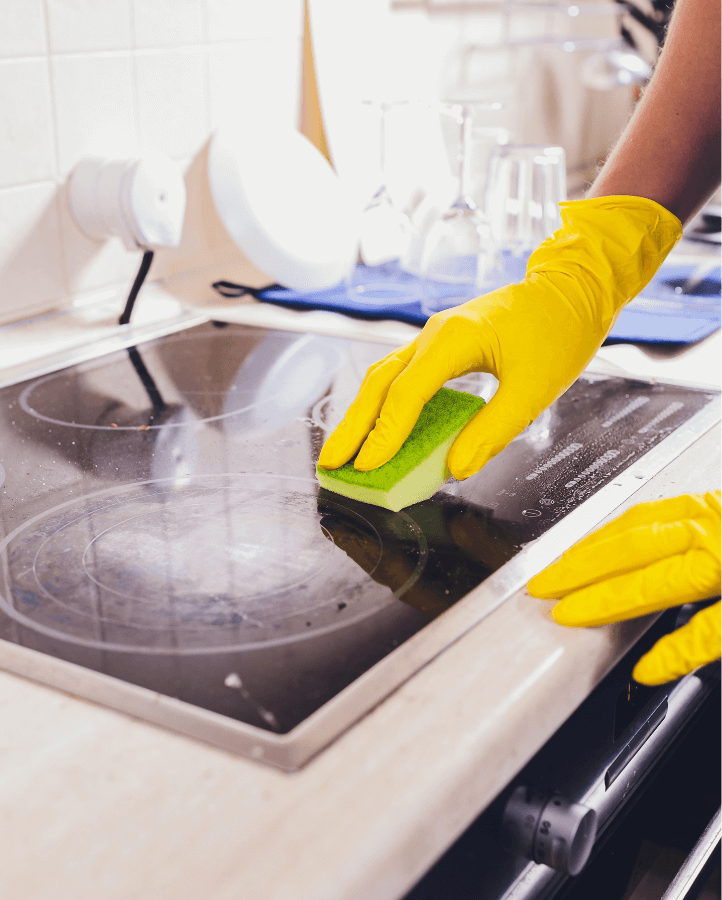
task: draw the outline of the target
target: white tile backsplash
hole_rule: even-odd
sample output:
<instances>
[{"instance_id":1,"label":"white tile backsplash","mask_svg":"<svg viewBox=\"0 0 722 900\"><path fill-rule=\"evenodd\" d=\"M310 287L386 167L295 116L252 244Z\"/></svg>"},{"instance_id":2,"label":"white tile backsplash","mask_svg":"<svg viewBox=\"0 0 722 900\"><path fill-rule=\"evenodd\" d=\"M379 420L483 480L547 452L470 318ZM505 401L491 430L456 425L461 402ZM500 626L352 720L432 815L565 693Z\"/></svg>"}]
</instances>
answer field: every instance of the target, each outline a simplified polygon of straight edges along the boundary
<instances>
[{"instance_id":1,"label":"white tile backsplash","mask_svg":"<svg viewBox=\"0 0 722 900\"><path fill-rule=\"evenodd\" d=\"M131 0L45 0L48 16L50 47L51 53L67 53L130 49L133 45ZM174 0L169 0L169 7L175 6Z\"/></svg>"},{"instance_id":2,"label":"white tile backsplash","mask_svg":"<svg viewBox=\"0 0 722 900\"><path fill-rule=\"evenodd\" d=\"M207 0L208 36L210 41L248 40L273 36L301 36L303 29L304 0L275 0L271 2L260 0L256 2L244 2L237 0Z\"/></svg>"},{"instance_id":3,"label":"white tile backsplash","mask_svg":"<svg viewBox=\"0 0 722 900\"><path fill-rule=\"evenodd\" d=\"M135 64L131 53L108 55L95 54L59 56L52 59L52 72L57 120L57 136L59 173L64 179L81 158L93 155L122 158L138 154L139 147L133 69Z\"/></svg>"},{"instance_id":4,"label":"white tile backsplash","mask_svg":"<svg viewBox=\"0 0 722 900\"><path fill-rule=\"evenodd\" d=\"M127 252L118 239L100 243L87 238L74 223L67 202L67 177L77 163L89 154L120 158L156 149L188 166L207 142L213 126L229 120L237 121L244 97L271 106L280 118L295 124L299 119L303 0L5 0L0 0L0 323L22 318L70 303L89 292L114 286L122 293L128 291L139 262L139 252Z\"/></svg>"},{"instance_id":5,"label":"white tile backsplash","mask_svg":"<svg viewBox=\"0 0 722 900\"><path fill-rule=\"evenodd\" d=\"M0 61L0 189L9 186L52 179L55 175L51 107L50 82L47 63L44 58Z\"/></svg>"},{"instance_id":6,"label":"white tile backsplash","mask_svg":"<svg viewBox=\"0 0 722 900\"><path fill-rule=\"evenodd\" d=\"M136 55L135 64L136 70L140 143L142 151L160 151L177 160L193 155L200 149L208 135L207 77L206 52L201 48L180 48L176 49L140 52Z\"/></svg>"},{"instance_id":7,"label":"white tile backsplash","mask_svg":"<svg viewBox=\"0 0 722 900\"><path fill-rule=\"evenodd\" d=\"M174 0L170 15L168 0L133 0L133 16L135 39L135 46L139 48L176 47L202 43L205 39L205 18L202 0Z\"/></svg>"},{"instance_id":8,"label":"white tile backsplash","mask_svg":"<svg viewBox=\"0 0 722 900\"><path fill-rule=\"evenodd\" d=\"M248 42L239 54L237 44L221 44L211 48L209 57L210 97L210 119L212 129L225 124L235 125L242 121L243 109L258 107L272 110L280 122L296 125L298 120L301 65L302 56L300 43L297 39L291 37Z\"/></svg>"},{"instance_id":9,"label":"white tile backsplash","mask_svg":"<svg viewBox=\"0 0 722 900\"><path fill-rule=\"evenodd\" d=\"M0 58L41 55L45 53L47 46L43 0L1 0L0 5Z\"/></svg>"},{"instance_id":10,"label":"white tile backsplash","mask_svg":"<svg viewBox=\"0 0 722 900\"><path fill-rule=\"evenodd\" d=\"M61 253L57 192L57 186L54 181L0 190L0 324L19 319L47 309L49 304L64 295L64 272Z\"/></svg>"}]
</instances>

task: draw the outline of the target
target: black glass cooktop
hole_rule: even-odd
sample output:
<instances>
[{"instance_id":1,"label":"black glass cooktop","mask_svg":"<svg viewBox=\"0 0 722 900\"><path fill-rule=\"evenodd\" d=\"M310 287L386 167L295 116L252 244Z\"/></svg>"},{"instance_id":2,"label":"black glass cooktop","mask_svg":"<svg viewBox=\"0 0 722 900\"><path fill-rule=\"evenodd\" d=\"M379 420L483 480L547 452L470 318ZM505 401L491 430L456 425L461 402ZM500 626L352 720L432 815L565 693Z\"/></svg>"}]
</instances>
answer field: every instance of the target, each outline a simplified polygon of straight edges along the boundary
<instances>
[{"instance_id":1,"label":"black glass cooktop","mask_svg":"<svg viewBox=\"0 0 722 900\"><path fill-rule=\"evenodd\" d=\"M482 472L463 483L449 483L432 499L396 514L320 490L313 474L320 447L354 396L367 366L387 351L379 345L210 323L0 390L1 443L0 448L0 638L270 732L287 733L515 555L709 403L713 393L604 376L583 377ZM455 385L481 394L492 389L489 376L470 375Z\"/></svg>"}]
</instances>

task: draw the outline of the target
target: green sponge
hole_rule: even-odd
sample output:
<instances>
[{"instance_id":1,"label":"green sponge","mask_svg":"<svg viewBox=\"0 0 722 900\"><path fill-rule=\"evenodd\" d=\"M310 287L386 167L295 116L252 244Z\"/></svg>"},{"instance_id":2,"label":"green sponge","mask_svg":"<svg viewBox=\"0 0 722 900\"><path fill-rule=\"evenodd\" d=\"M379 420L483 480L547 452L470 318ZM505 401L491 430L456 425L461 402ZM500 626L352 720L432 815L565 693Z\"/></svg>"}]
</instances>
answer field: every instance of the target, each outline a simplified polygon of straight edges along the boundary
<instances>
[{"instance_id":1,"label":"green sponge","mask_svg":"<svg viewBox=\"0 0 722 900\"><path fill-rule=\"evenodd\" d=\"M338 494L396 511L426 499L436 492L450 475L446 462L448 453L456 437L467 423L484 405L482 398L442 387L424 406L415 426L402 446L393 458L378 468L365 473L355 470L352 460L336 470L326 470L317 466L316 473L321 486Z\"/></svg>"}]
</instances>

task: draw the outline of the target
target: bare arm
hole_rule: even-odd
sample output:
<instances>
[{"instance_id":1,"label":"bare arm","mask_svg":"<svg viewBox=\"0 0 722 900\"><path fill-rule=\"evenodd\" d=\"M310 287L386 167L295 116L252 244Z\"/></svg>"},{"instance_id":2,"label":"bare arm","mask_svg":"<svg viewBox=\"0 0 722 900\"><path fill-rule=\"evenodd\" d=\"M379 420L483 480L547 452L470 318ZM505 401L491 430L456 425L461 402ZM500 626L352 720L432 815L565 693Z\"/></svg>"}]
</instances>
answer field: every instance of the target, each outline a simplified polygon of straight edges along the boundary
<instances>
[{"instance_id":1,"label":"bare arm","mask_svg":"<svg viewBox=\"0 0 722 900\"><path fill-rule=\"evenodd\" d=\"M720 0L677 0L666 42L650 84L613 152L589 192L588 197L623 195L643 197L656 201L686 223L720 183Z\"/></svg>"}]
</instances>

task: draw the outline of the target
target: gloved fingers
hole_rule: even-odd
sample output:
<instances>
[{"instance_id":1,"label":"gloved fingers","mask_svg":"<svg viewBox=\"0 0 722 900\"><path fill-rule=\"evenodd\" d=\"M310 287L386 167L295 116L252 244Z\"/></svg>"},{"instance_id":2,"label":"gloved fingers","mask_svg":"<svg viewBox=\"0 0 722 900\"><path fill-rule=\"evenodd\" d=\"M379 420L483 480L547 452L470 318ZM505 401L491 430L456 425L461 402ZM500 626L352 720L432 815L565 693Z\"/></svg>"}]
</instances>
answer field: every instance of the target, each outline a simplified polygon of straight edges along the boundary
<instances>
[{"instance_id":1,"label":"gloved fingers","mask_svg":"<svg viewBox=\"0 0 722 900\"><path fill-rule=\"evenodd\" d=\"M704 497L699 494L689 494L665 499L637 504L626 511L616 518L577 543L574 548L588 547L605 541L614 536L635 528L648 525L670 523L685 519L693 519L710 513L709 507ZM716 512L719 513L719 505Z\"/></svg>"},{"instance_id":2,"label":"gloved fingers","mask_svg":"<svg viewBox=\"0 0 722 900\"><path fill-rule=\"evenodd\" d=\"M456 369L453 353L439 341L433 352L417 350L413 358L389 387L374 427L363 444L354 463L355 468L361 471L369 471L382 465L392 458L400 448L414 427L423 407L447 381L459 374Z\"/></svg>"},{"instance_id":3,"label":"gloved fingers","mask_svg":"<svg viewBox=\"0 0 722 900\"><path fill-rule=\"evenodd\" d=\"M319 457L319 465L326 469L338 468L352 458L374 427L391 385L415 354L415 342L411 342L388 355L371 366L367 372L357 395L346 413L343 420L326 440Z\"/></svg>"},{"instance_id":4,"label":"gloved fingers","mask_svg":"<svg viewBox=\"0 0 722 900\"><path fill-rule=\"evenodd\" d=\"M662 638L638 662L633 671L633 678L640 683L652 686L659 685L683 676L700 666L712 662L720 657L720 602L698 612L687 624Z\"/></svg>"},{"instance_id":5,"label":"gloved fingers","mask_svg":"<svg viewBox=\"0 0 722 900\"><path fill-rule=\"evenodd\" d=\"M448 466L453 476L459 480L466 479L478 471L492 458L504 449L535 418L535 414L519 404L520 389L502 382L492 400L472 418L459 435L452 446L448 458Z\"/></svg>"},{"instance_id":6,"label":"gloved fingers","mask_svg":"<svg viewBox=\"0 0 722 900\"><path fill-rule=\"evenodd\" d=\"M552 615L559 624L570 626L595 626L626 620L685 603L707 599L719 593L720 568L711 554L703 550L693 549L684 554L667 558L630 573L615 576L569 594L553 608Z\"/></svg>"},{"instance_id":7,"label":"gloved fingers","mask_svg":"<svg viewBox=\"0 0 722 900\"><path fill-rule=\"evenodd\" d=\"M663 524L657 523L635 527L593 542L577 544L571 548L558 560L529 581L528 590L532 595L545 599L559 598L588 585L628 572L643 568L659 560L682 554L696 546L703 545L706 535L695 521L687 519Z\"/></svg>"}]
</instances>

